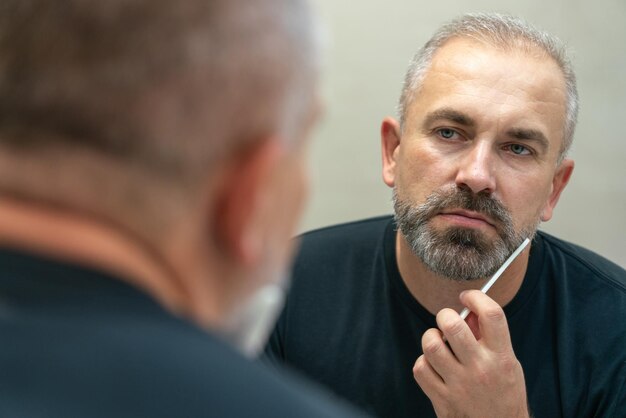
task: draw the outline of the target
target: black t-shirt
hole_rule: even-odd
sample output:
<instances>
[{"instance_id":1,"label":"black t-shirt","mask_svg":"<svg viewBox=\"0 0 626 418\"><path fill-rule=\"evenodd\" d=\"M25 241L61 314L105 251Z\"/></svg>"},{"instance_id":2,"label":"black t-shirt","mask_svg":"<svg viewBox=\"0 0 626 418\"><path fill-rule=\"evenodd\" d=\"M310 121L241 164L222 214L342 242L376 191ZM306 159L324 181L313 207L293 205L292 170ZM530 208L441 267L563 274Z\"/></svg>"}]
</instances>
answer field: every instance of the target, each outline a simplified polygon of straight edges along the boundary
<instances>
[{"instance_id":1,"label":"black t-shirt","mask_svg":"<svg viewBox=\"0 0 626 418\"><path fill-rule=\"evenodd\" d=\"M355 417L348 409L335 404L298 381L244 358L224 343L188 322L172 315L148 296L123 282L104 273L7 250L0 250L0 416L13 418L86 417L240 417Z\"/></svg>"},{"instance_id":2,"label":"black t-shirt","mask_svg":"<svg viewBox=\"0 0 626 418\"><path fill-rule=\"evenodd\" d=\"M303 236L301 251L295 264L293 282L286 306L266 350L269 360L284 362L380 417L435 417L431 403L413 379L412 366L421 353L421 337L426 330L436 326L435 318L412 297L399 274L395 256L395 226L391 217L382 217L313 231ZM519 292L504 309L509 324L514 351L523 366L531 413L536 417L626 417L626 272L618 266L587 250L539 232L532 244L527 272Z\"/></svg>"}]
</instances>

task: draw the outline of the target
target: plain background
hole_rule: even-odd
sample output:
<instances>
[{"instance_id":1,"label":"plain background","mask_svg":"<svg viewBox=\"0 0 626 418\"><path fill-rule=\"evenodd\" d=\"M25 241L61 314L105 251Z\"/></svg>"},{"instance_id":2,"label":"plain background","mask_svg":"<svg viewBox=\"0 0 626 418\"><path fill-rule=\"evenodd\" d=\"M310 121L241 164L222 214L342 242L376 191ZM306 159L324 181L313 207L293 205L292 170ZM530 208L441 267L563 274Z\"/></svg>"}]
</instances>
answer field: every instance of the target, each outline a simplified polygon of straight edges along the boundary
<instances>
[{"instance_id":1,"label":"plain background","mask_svg":"<svg viewBox=\"0 0 626 418\"><path fill-rule=\"evenodd\" d=\"M626 0L600 0L593 2L578 0L472 0L441 0L434 2L403 0L313 0L325 27L328 37L322 84L326 108L324 118L314 134L310 159L313 186L308 208L300 227L301 231L328 225L392 212L391 193L382 181L379 130L384 116L394 115L406 67L414 54L441 24L463 13L493 11L517 15L561 38L568 46L577 75L581 105L578 125L570 157L577 161L574 173L550 222L542 224L541 228L559 237L589 248L626 267L626 95Z\"/></svg>"}]
</instances>

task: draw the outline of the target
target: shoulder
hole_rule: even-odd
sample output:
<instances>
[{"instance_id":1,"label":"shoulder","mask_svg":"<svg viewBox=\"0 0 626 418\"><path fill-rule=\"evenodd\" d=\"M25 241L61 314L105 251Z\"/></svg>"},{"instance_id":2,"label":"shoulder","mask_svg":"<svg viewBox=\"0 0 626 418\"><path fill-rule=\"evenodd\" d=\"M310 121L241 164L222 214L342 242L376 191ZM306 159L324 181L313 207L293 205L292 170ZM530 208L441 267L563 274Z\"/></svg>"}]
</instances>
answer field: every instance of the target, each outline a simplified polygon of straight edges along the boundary
<instances>
[{"instance_id":1,"label":"shoulder","mask_svg":"<svg viewBox=\"0 0 626 418\"><path fill-rule=\"evenodd\" d=\"M13 358L10 369L0 382L0 415L19 416L24 410L24 405L15 403L11 399L28 399L29 416L139 416L166 417L176 416L265 417L287 416L310 417L331 417L356 416L346 408L294 378L247 359L219 338L181 319L164 316L149 319L144 316L131 314L124 317L110 316L110 325L83 322L68 317L62 326L49 323L48 329L22 329L22 333L37 334L27 340L45 342L47 350L41 350L41 345L22 345L21 350L0 350L0 364L7 365L9 359ZM14 384L25 376L37 384L26 386Z\"/></svg>"},{"instance_id":2,"label":"shoulder","mask_svg":"<svg viewBox=\"0 0 626 418\"><path fill-rule=\"evenodd\" d=\"M216 338L209 338L202 344L195 344L194 349L180 347L175 354L174 359L182 359L170 361L171 357L167 357L168 364L162 378L171 380L169 384L179 394L178 401L197 406L190 411L205 411L216 416L233 417L255 416L264 417L286 416L311 417L353 417L357 416L352 410L332 399L324 392L304 381L284 371L273 369L259 362L249 360L233 349ZM166 358L159 358L161 363Z\"/></svg>"},{"instance_id":3,"label":"shoulder","mask_svg":"<svg viewBox=\"0 0 626 418\"><path fill-rule=\"evenodd\" d=\"M325 280L335 287L336 277L344 277L371 267L372 263L381 258L379 255L383 253L386 231L393 226L393 216L382 216L373 218L331 226L307 232L301 236L299 250L295 259L293 271L295 280L300 282L302 276L311 276L311 284L317 287L321 285L320 280ZM343 284L348 283L344 279Z\"/></svg>"},{"instance_id":4,"label":"shoulder","mask_svg":"<svg viewBox=\"0 0 626 418\"><path fill-rule=\"evenodd\" d=\"M326 237L340 237L353 236L353 234L359 235L384 230L388 223L393 219L393 215L383 215L381 216L375 217L337 224L315 229L304 233L300 236L307 239L323 238Z\"/></svg>"},{"instance_id":5,"label":"shoulder","mask_svg":"<svg viewBox=\"0 0 626 418\"><path fill-rule=\"evenodd\" d=\"M529 312L533 312L534 318L547 324L552 323L552 327L546 327L543 335L553 340L553 352L558 354L559 373L563 379L562 392L573 401L580 402L578 408L588 405L589 411L593 410L601 416L615 416L619 396L623 397L626 378L626 352L623 348L626 343L626 322L621 320L626 314L626 271L611 261L590 250L540 231L535 239L542 250L537 259L540 263L539 291L534 299ZM527 339L528 321L518 328Z\"/></svg>"},{"instance_id":6,"label":"shoulder","mask_svg":"<svg viewBox=\"0 0 626 418\"><path fill-rule=\"evenodd\" d=\"M544 256L549 258L553 265L561 269L563 274L569 274L579 276L585 276L587 280L592 280L614 288L620 293L626 296L626 270L600 255L590 250L583 247L555 237L547 233L540 231L537 238L541 239L544 246Z\"/></svg>"},{"instance_id":7,"label":"shoulder","mask_svg":"<svg viewBox=\"0 0 626 418\"><path fill-rule=\"evenodd\" d=\"M323 254L335 254L339 251L344 252L350 249L356 249L377 244L382 238L385 230L393 220L393 216L387 215L383 216L334 225L310 231L303 234L299 237L301 240L301 253L317 252Z\"/></svg>"},{"instance_id":8,"label":"shoulder","mask_svg":"<svg viewBox=\"0 0 626 418\"><path fill-rule=\"evenodd\" d=\"M340 306L347 310L349 300L361 298L365 294L378 292L372 290L372 286L381 286L384 282L383 278L386 274L386 253L389 248L389 240L393 240L393 216L384 216L327 227L303 234L298 253L293 266L291 286L287 300L287 315L296 315L305 322L311 322L304 312L330 312ZM289 308L296 305L300 308L293 310Z\"/></svg>"}]
</instances>

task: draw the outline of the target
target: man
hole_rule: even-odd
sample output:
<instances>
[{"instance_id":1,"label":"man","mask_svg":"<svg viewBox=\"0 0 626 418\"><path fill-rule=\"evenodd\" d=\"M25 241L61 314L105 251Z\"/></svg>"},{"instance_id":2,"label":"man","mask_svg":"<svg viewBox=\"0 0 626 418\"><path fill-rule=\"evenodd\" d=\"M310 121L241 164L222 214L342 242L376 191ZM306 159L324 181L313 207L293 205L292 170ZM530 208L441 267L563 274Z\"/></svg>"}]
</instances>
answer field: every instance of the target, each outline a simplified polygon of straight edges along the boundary
<instances>
[{"instance_id":1,"label":"man","mask_svg":"<svg viewBox=\"0 0 626 418\"><path fill-rule=\"evenodd\" d=\"M626 280L626 272L600 256L536 230L539 223L549 220L575 165L566 155L572 141L578 108L575 77L558 40L515 18L494 14L466 15L442 27L415 57L407 73L400 103L400 122L388 117L382 124L383 180L393 189L395 218L381 217L305 233L286 307L267 349L269 356L291 365L381 417L463 416L468 417L549 417L626 416ZM486 296L479 290L527 236L532 245L521 253ZM465 306L472 312L465 322L458 313Z\"/></svg>"},{"instance_id":2,"label":"man","mask_svg":"<svg viewBox=\"0 0 626 418\"><path fill-rule=\"evenodd\" d=\"M253 316L267 321L279 293L258 289L275 289L291 250L289 240L303 203L307 181L302 167L306 138L317 113L315 31L304 1L272 0L115 0L9 1L0 8L0 417L278 417L348 417L354 414L297 383L246 359L222 339L227 336L251 353L261 340L263 323L244 328Z\"/></svg>"}]
</instances>

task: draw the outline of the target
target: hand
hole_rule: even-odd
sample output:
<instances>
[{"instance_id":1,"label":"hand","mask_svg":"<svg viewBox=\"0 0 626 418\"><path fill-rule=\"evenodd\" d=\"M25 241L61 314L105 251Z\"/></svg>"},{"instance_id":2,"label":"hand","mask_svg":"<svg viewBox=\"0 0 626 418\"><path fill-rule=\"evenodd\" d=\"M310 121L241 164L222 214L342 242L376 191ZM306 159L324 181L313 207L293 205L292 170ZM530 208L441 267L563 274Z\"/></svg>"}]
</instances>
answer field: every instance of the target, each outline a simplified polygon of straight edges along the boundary
<instances>
[{"instance_id":1,"label":"hand","mask_svg":"<svg viewBox=\"0 0 626 418\"><path fill-rule=\"evenodd\" d=\"M436 319L439 329L430 329L422 337L423 355L418 358L413 369L414 378L431 401L438 417L529 417L523 370L513 351L505 315L501 307L489 297L477 290L462 292L460 300L471 312L467 323L452 309L443 309L437 315Z\"/></svg>"}]
</instances>

